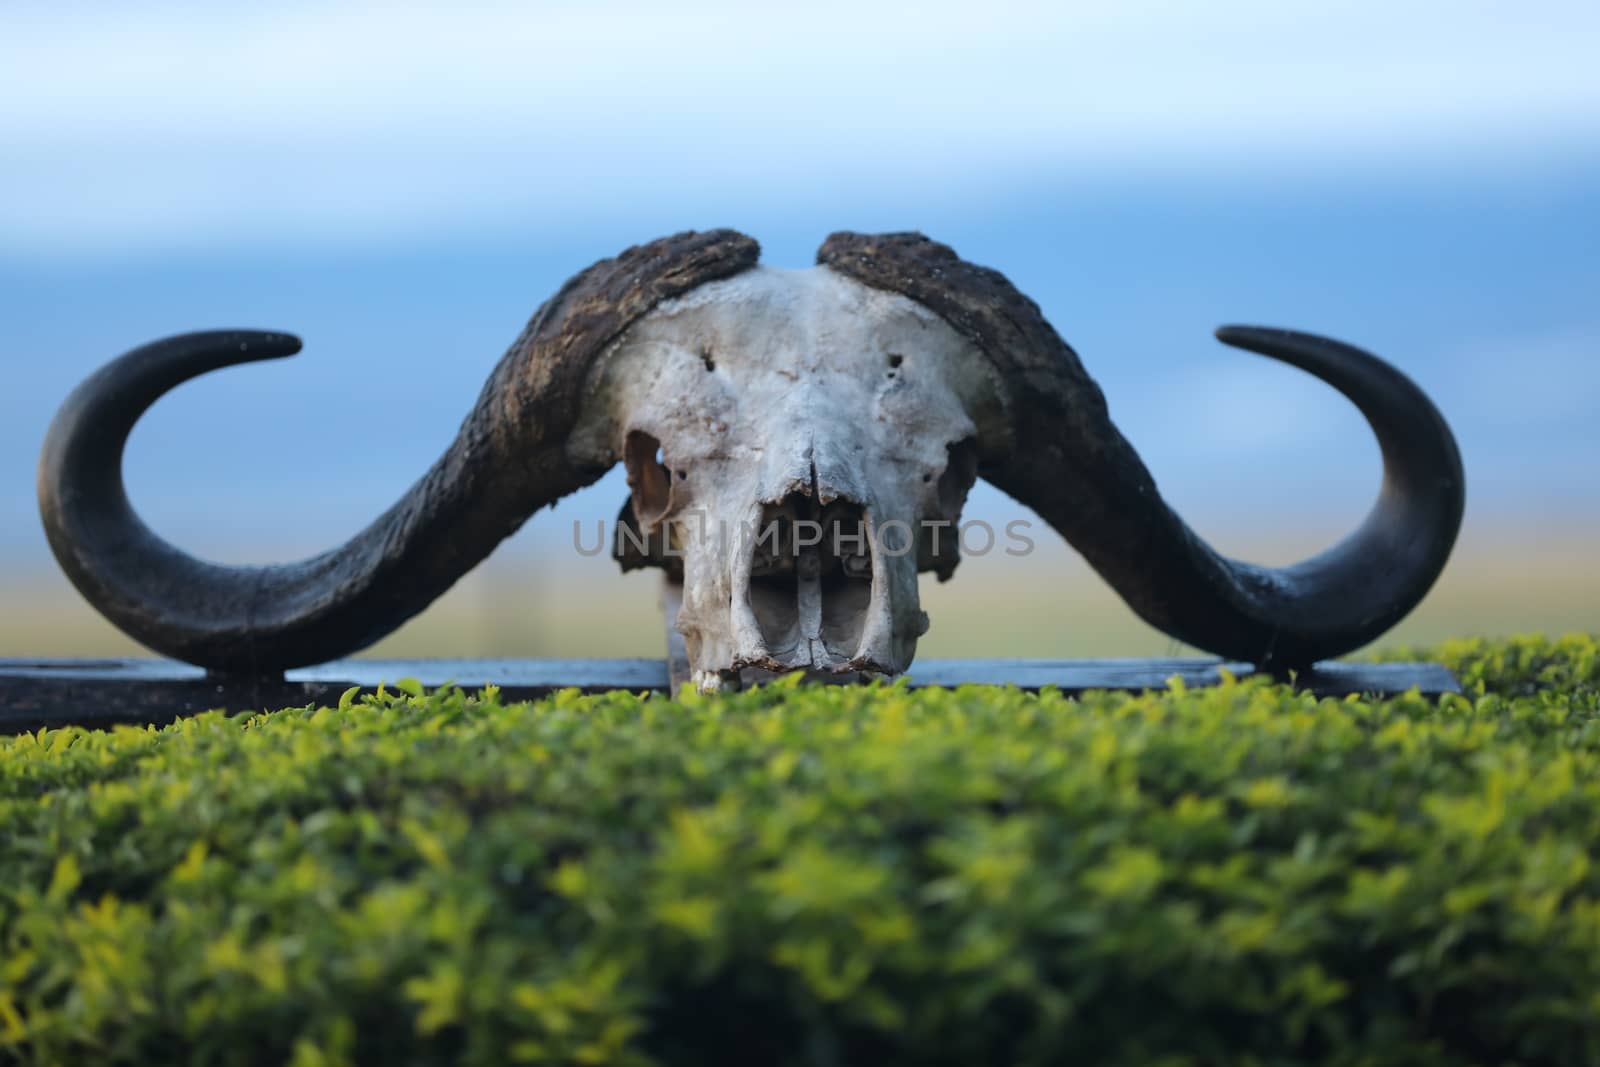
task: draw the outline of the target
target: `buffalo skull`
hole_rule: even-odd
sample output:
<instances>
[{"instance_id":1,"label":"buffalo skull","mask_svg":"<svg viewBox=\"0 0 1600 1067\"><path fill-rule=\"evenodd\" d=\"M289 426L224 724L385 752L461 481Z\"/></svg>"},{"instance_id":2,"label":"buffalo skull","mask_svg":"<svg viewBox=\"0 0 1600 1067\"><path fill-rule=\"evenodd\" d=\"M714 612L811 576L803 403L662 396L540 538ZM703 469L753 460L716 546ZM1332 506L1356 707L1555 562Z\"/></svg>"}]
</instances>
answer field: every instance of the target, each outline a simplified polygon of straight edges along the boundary
<instances>
[{"instance_id":1,"label":"buffalo skull","mask_svg":"<svg viewBox=\"0 0 1600 1067\"><path fill-rule=\"evenodd\" d=\"M40 506L50 544L67 575L96 608L144 645L219 672L261 674L330 659L366 647L424 608L536 511L625 463L631 493L617 530L623 567L659 565L683 582L678 622L697 684L713 688L748 668L894 674L907 670L928 620L918 607L917 573L948 577L958 561L953 527L973 480L981 476L1029 507L1068 540L1148 623L1193 646L1270 669L1300 666L1359 647L1393 625L1425 595L1446 561L1463 513L1463 477L1454 439L1440 414L1411 380L1372 355L1334 341L1290 331L1232 327L1217 331L1221 341L1293 364L1336 387L1365 414L1384 455L1384 487L1362 527L1328 552L1278 570L1227 559L1211 549L1163 502L1147 469L1109 419L1102 393L1036 307L1004 278L917 234L833 234L807 271L759 267L756 242L732 231L681 234L629 249L578 274L539 310L496 368L449 449L401 500L343 546L296 564L237 568L198 561L155 536L130 508L121 479L122 446L138 417L167 390L210 369L296 353L293 336L232 330L177 336L129 352L90 377L66 400L46 439L39 475Z\"/></svg>"}]
</instances>

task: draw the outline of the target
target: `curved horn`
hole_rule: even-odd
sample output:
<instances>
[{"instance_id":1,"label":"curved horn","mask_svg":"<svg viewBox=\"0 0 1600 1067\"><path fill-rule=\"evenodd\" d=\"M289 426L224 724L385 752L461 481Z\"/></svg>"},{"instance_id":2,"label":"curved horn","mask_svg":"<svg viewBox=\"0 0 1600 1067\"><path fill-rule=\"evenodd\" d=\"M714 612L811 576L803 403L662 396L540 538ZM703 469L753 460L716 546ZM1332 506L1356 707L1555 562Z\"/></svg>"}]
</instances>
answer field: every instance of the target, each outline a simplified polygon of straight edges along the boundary
<instances>
[{"instance_id":1,"label":"curved horn","mask_svg":"<svg viewBox=\"0 0 1600 1067\"><path fill-rule=\"evenodd\" d=\"M629 249L576 275L541 307L495 369L450 447L396 504L340 548L294 564L240 567L201 562L150 532L128 503L121 472L124 443L137 420L159 397L189 379L220 367L292 355L301 343L289 335L248 331L197 332L159 341L122 355L83 382L66 400L47 434L39 469L39 504L48 540L63 570L88 601L133 638L162 653L221 672L261 673L328 660L369 645L427 606L538 509L597 479L606 469L574 464L564 448L592 360L658 302L754 265L760 253L756 242L731 230L681 234Z\"/></svg>"},{"instance_id":2,"label":"curved horn","mask_svg":"<svg viewBox=\"0 0 1600 1067\"><path fill-rule=\"evenodd\" d=\"M1461 523L1465 482L1455 441L1441 414L1415 384L1386 362L1356 348L1305 333L1229 326L1216 332L1220 341L1296 365L1338 389L1361 410L1379 441L1385 477L1376 503L1360 528L1333 549L1286 568L1266 568L1226 558L1211 548L1162 500L1146 467L1109 419L1102 393L1035 305L997 272L964 262L949 248L914 233L871 236L841 233L827 239L817 261L868 285L906 295L939 315L988 355L1006 384L1013 446L1006 456L987 462L981 476L1031 508L1067 539L1147 623L1197 648L1270 668L1302 666L1358 648L1394 625L1422 599L1444 566Z\"/></svg>"}]
</instances>

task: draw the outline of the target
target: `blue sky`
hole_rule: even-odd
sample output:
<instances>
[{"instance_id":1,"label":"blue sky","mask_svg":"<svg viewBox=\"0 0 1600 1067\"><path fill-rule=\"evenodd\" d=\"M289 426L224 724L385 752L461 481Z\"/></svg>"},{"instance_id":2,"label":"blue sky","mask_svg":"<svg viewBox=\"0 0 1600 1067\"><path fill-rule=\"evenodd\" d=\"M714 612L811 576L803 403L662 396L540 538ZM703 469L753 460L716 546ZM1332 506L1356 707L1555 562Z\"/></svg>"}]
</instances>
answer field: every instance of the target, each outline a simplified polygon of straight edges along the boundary
<instances>
[{"instance_id":1,"label":"blue sky","mask_svg":"<svg viewBox=\"0 0 1600 1067\"><path fill-rule=\"evenodd\" d=\"M575 232L619 214L644 227L712 209L747 213L924 203L1004 174L1098 177L1290 176L1424 167L1448 159L1479 172L1512 170L1593 144L1600 104L1592 59L1600 18L1592 4L1431 2L1310 6L1275 3L991 3L745 5L701 3L391 4L40 4L11 2L0 35L0 142L7 146L0 219L17 249L64 256L269 243L300 248L481 234Z\"/></svg>"},{"instance_id":2,"label":"blue sky","mask_svg":"<svg viewBox=\"0 0 1600 1067\"><path fill-rule=\"evenodd\" d=\"M445 445L496 359L532 310L570 274L628 244L682 228L733 225L762 240L770 263L802 266L831 229L919 229L1004 272L1037 299L1107 392L1113 416L1145 456L1170 500L1207 530L1243 522L1344 533L1377 487L1377 454L1348 405L1315 382L1211 342L1210 328L1233 320L1312 329L1368 346L1414 374L1458 429L1469 475L1469 524L1523 519L1600 528L1600 143L1599 8L1592 4L1347 4L1316 12L1278 3L808 5L804 11L717 5L167 5L11 4L0 10L0 361L0 560L49 566L32 507L32 464L51 411L74 383L115 353L166 333L232 324L289 329L306 337L306 354L288 363L234 370L188 386L156 408L129 450L134 500L163 534L216 558L261 558L325 548L389 504ZM611 515L623 492L615 477L562 515ZM985 494L973 506L997 515L1006 502Z\"/></svg>"}]
</instances>

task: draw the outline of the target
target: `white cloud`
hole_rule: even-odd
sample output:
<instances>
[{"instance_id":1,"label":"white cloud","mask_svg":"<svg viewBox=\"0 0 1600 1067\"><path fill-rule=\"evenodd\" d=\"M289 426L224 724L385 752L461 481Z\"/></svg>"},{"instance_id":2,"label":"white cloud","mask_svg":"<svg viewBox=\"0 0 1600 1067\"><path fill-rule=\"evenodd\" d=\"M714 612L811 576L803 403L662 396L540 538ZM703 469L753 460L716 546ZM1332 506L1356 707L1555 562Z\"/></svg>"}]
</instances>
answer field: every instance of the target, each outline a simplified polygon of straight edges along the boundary
<instances>
[{"instance_id":1,"label":"white cloud","mask_svg":"<svg viewBox=\"0 0 1600 1067\"><path fill-rule=\"evenodd\" d=\"M1039 171L1110 176L1153 167L1182 172L1234 167L1361 167L1466 150L1486 165L1504 162L1508 147L1586 145L1600 129L1600 82L1592 74L1600 11L1594 4L1413 3L1352 5L1093 3L723 5L673 4L258 5L4 5L0 24L0 229L25 246L141 246L175 239L367 234L499 221L535 227L642 201L669 203L779 202L844 173L868 196L893 197L900 187L958 182L986 173Z\"/></svg>"}]
</instances>

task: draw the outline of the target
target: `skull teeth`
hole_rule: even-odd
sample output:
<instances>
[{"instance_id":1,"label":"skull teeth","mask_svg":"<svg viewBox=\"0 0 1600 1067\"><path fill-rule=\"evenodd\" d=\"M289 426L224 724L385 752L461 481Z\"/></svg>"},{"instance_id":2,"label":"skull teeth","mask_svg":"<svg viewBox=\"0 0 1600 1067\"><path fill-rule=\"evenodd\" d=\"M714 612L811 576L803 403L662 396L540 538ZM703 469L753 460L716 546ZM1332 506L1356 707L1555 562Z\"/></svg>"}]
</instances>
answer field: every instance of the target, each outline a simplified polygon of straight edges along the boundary
<instances>
[{"instance_id":1,"label":"skull teeth","mask_svg":"<svg viewBox=\"0 0 1600 1067\"><path fill-rule=\"evenodd\" d=\"M871 575L871 560L869 555L863 554L853 554L840 557L841 566L845 574L852 578L859 579L869 579Z\"/></svg>"}]
</instances>

